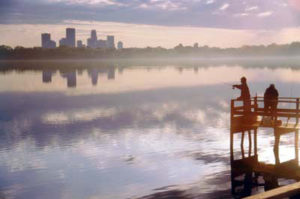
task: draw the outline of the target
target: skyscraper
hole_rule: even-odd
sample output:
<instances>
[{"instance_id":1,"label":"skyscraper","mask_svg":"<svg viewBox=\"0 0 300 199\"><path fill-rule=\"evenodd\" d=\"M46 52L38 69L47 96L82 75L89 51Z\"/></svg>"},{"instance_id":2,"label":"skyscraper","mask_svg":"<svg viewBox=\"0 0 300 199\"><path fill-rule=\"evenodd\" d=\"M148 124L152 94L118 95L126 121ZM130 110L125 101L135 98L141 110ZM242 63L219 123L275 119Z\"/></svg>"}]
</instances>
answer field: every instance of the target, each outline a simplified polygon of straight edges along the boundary
<instances>
[{"instance_id":1,"label":"skyscraper","mask_svg":"<svg viewBox=\"0 0 300 199\"><path fill-rule=\"evenodd\" d=\"M42 35L41 33L41 38L42 48L55 48L56 46L56 42L51 40L51 35L48 33L43 33Z\"/></svg>"},{"instance_id":2,"label":"skyscraper","mask_svg":"<svg viewBox=\"0 0 300 199\"><path fill-rule=\"evenodd\" d=\"M75 47L75 40L76 42L75 35L75 29L73 28L67 28L66 31L66 40L67 46L71 47Z\"/></svg>"},{"instance_id":3,"label":"skyscraper","mask_svg":"<svg viewBox=\"0 0 300 199\"><path fill-rule=\"evenodd\" d=\"M121 41L120 40L117 44L118 49L123 49L123 42Z\"/></svg>"},{"instance_id":4,"label":"skyscraper","mask_svg":"<svg viewBox=\"0 0 300 199\"><path fill-rule=\"evenodd\" d=\"M107 48L115 48L114 37L115 36L107 36Z\"/></svg>"},{"instance_id":5,"label":"skyscraper","mask_svg":"<svg viewBox=\"0 0 300 199\"><path fill-rule=\"evenodd\" d=\"M92 30L91 33L91 39L94 41L98 40L97 39L97 35L96 30Z\"/></svg>"},{"instance_id":6,"label":"skyscraper","mask_svg":"<svg viewBox=\"0 0 300 199\"><path fill-rule=\"evenodd\" d=\"M47 45L50 40L50 34L48 33L43 33L42 35L41 33L41 38L42 48L47 48Z\"/></svg>"},{"instance_id":7,"label":"skyscraper","mask_svg":"<svg viewBox=\"0 0 300 199\"><path fill-rule=\"evenodd\" d=\"M91 33L91 37L87 39L87 46L91 48L97 48L97 35L96 30L92 30Z\"/></svg>"}]
</instances>

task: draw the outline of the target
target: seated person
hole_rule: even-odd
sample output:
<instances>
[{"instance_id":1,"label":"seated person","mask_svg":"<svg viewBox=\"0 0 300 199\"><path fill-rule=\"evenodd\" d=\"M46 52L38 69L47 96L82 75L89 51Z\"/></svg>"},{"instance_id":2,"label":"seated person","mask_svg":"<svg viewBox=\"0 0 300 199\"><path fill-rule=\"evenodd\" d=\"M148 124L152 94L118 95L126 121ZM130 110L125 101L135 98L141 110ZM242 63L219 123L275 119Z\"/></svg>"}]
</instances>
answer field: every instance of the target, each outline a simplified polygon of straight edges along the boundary
<instances>
[{"instance_id":1,"label":"seated person","mask_svg":"<svg viewBox=\"0 0 300 199\"><path fill-rule=\"evenodd\" d=\"M274 116L273 116L276 111L278 102L278 97L279 95L277 90L274 85L275 84L271 84L266 90L264 94L264 110L266 114L267 112L268 114L269 110L272 116L272 120Z\"/></svg>"}]
</instances>

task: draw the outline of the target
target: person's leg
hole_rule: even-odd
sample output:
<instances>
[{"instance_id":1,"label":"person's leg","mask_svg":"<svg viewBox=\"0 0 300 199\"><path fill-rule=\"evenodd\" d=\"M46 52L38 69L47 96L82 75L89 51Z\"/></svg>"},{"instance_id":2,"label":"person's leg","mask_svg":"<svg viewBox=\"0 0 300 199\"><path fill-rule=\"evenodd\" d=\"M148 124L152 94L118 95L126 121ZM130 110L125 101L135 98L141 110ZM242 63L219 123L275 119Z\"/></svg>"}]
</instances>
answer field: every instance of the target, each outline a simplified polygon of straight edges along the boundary
<instances>
[{"instance_id":1,"label":"person's leg","mask_svg":"<svg viewBox=\"0 0 300 199\"><path fill-rule=\"evenodd\" d=\"M271 107L271 111L272 119L277 119L276 115L277 111L277 106L278 102L277 101L273 101L270 107Z\"/></svg>"},{"instance_id":2,"label":"person's leg","mask_svg":"<svg viewBox=\"0 0 300 199\"><path fill-rule=\"evenodd\" d=\"M268 107L267 109L268 104L265 98L264 100L264 112L267 113L268 109L267 111Z\"/></svg>"},{"instance_id":3,"label":"person's leg","mask_svg":"<svg viewBox=\"0 0 300 199\"><path fill-rule=\"evenodd\" d=\"M244 110L246 113L250 113L251 111L251 103L250 99L247 99L243 101L244 109Z\"/></svg>"}]
</instances>

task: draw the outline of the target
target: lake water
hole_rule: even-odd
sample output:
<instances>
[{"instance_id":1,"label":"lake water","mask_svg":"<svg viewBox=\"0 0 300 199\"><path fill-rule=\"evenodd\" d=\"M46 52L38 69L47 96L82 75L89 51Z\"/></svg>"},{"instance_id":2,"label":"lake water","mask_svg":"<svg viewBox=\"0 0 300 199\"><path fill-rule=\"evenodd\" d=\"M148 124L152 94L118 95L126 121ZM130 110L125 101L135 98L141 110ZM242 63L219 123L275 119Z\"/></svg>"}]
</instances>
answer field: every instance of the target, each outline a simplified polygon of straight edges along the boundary
<instances>
[{"instance_id":1,"label":"lake water","mask_svg":"<svg viewBox=\"0 0 300 199\"><path fill-rule=\"evenodd\" d=\"M160 192L176 190L183 191L188 195L200 198L231 198L229 137L230 119L230 99L240 96L239 90L232 90L231 84L239 83L239 78L246 75L252 96L262 95L271 82L275 84L281 96L300 96L300 72L297 59L290 63L272 61L272 63L258 63L254 60L250 64L246 62L190 63L185 65L180 63L148 64L119 64L90 62L1 62L0 70L0 198L34 199L36 198L109 199L137 198ZM258 144L259 158L266 162L274 162L272 147L274 140L268 131L264 130L259 133ZM280 152L283 160L293 157L293 137L286 136L282 139L283 148Z\"/></svg>"}]
</instances>

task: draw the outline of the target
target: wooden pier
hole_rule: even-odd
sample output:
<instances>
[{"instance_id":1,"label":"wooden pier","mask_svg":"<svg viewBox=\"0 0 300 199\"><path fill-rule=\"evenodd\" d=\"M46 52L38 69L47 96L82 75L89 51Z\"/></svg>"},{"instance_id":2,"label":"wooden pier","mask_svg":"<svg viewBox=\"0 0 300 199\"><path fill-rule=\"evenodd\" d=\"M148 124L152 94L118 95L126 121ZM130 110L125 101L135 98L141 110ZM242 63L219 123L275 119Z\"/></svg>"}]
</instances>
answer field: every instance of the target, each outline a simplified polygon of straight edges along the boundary
<instances>
[{"instance_id":1,"label":"wooden pier","mask_svg":"<svg viewBox=\"0 0 300 199\"><path fill-rule=\"evenodd\" d=\"M250 108L244 107L242 101L235 99L231 100L230 152L231 160L231 172L232 194L236 194L236 187L244 186L244 190L241 196L243 197L251 195L251 187L256 186L264 186L265 191L278 187L278 178L291 179L298 181L300 181L300 173L298 149L298 145L300 124L299 125L300 112L299 108L300 98L282 97L278 98L278 105L276 110L272 112L266 112L264 108L264 97L254 97L250 99ZM258 161L258 155L257 137L260 128L267 128L273 131L272 138L274 137L275 142L273 147L275 160L275 164L268 164ZM279 151L280 137L285 134L290 134L294 137L295 154L295 158L286 162L280 162ZM239 134L241 138L240 142L241 148L241 158L238 159L234 157L234 136ZM246 133L248 136L248 154L244 154L244 139ZM287 196L293 196L296 194L300 194L298 191L289 191L290 195ZM263 183L258 180L259 176L263 177L264 181Z\"/></svg>"}]
</instances>

